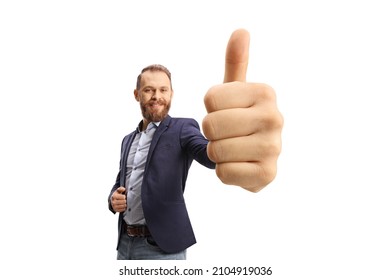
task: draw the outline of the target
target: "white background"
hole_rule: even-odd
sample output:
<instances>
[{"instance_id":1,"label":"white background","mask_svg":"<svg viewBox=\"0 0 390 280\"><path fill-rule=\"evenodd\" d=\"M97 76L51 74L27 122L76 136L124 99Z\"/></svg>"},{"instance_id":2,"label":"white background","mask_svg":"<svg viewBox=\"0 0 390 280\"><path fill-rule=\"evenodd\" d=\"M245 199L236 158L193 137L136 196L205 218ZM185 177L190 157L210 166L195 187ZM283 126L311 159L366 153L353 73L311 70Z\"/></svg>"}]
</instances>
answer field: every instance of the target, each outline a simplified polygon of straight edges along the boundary
<instances>
[{"instance_id":1,"label":"white background","mask_svg":"<svg viewBox=\"0 0 390 280\"><path fill-rule=\"evenodd\" d=\"M193 117L200 123L205 115L203 97L209 87L223 80L225 47L231 33L238 28L245 28L252 34L247 81L268 83L277 91L279 109L284 114L283 150L279 160L278 176L268 187L255 195L237 187L222 185L212 171L194 163L189 176L185 195L198 243L189 249L187 265L208 268L218 265L272 266L274 279L389 279L389 186L389 114L390 74L389 8L385 1L2 1L0 5L0 120L1 254L3 279L45 278L66 279L77 275L86 279L125 279L117 276L118 268L126 264L115 261L116 229L117 217L107 210L107 197L118 172L120 143L123 137L135 128L140 119L139 108L132 95L137 75L143 67L152 63L164 64L172 71L175 94L170 115L178 117Z\"/></svg>"}]
</instances>

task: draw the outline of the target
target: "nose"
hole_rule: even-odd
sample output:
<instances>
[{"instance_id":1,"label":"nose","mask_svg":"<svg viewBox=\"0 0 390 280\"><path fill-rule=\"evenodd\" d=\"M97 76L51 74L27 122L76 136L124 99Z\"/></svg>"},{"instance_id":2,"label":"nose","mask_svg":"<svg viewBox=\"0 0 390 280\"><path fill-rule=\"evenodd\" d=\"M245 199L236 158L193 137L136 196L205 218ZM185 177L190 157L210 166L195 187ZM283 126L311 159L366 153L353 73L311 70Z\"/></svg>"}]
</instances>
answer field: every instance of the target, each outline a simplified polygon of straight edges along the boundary
<instances>
[{"instance_id":1,"label":"nose","mask_svg":"<svg viewBox=\"0 0 390 280\"><path fill-rule=\"evenodd\" d=\"M157 89L158 90L154 90L153 94L152 99L158 100L162 97L162 93L161 91Z\"/></svg>"}]
</instances>

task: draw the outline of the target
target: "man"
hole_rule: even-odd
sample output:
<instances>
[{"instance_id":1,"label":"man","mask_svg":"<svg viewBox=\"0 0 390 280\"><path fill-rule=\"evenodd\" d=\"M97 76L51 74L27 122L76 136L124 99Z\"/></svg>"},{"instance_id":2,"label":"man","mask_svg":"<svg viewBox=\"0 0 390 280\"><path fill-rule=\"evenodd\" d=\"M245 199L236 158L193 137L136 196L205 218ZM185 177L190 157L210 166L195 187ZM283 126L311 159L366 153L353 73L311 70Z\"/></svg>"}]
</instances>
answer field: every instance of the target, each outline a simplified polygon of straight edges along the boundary
<instances>
[{"instance_id":1,"label":"man","mask_svg":"<svg viewBox=\"0 0 390 280\"><path fill-rule=\"evenodd\" d=\"M194 119L171 118L168 114L173 94L170 72L164 66L154 65L144 68L138 78L134 95L140 106L143 118L136 130L124 138L121 151L120 171L109 196L109 207L112 212L119 212L117 259L185 259L187 248L196 242L184 201L183 194L189 168L194 159L208 168L215 168L217 176L226 184L238 185L250 191L257 192L273 180L276 174L276 164L281 148L281 131L283 124L283 119L276 106L275 94L269 86L262 84L245 83L249 49L249 33L244 30L236 30L232 35L227 45L224 84L212 87L205 96L205 104L208 114L203 121L203 130L207 139L201 134L199 126Z\"/></svg>"}]
</instances>

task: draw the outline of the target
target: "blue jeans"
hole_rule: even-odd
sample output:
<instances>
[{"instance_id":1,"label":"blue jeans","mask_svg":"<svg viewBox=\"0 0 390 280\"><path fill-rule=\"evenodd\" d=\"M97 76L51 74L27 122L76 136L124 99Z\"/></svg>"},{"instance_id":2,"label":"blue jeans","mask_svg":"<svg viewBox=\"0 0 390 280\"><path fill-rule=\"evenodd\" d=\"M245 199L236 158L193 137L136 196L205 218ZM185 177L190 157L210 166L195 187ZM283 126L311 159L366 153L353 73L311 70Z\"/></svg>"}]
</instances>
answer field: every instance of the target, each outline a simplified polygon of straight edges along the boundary
<instances>
[{"instance_id":1,"label":"blue jeans","mask_svg":"<svg viewBox=\"0 0 390 280\"><path fill-rule=\"evenodd\" d=\"M151 236L147 237L129 237L126 233L122 233L120 239L117 254L117 259L120 260L186 260L186 250L176 253L166 253L159 248Z\"/></svg>"}]
</instances>

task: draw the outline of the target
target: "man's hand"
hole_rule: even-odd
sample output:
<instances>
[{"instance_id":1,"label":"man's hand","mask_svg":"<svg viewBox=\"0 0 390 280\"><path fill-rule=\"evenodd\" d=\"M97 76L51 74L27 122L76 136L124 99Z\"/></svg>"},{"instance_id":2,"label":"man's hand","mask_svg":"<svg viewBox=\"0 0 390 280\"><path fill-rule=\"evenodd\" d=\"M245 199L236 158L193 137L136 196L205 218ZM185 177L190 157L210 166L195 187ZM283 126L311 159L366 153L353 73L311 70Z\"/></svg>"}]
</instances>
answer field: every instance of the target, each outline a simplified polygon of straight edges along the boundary
<instances>
[{"instance_id":1,"label":"man's hand","mask_svg":"<svg viewBox=\"0 0 390 280\"><path fill-rule=\"evenodd\" d=\"M111 203L112 207L115 212L123 212L125 211L127 207L125 191L125 188L121 186L115 191L111 197Z\"/></svg>"},{"instance_id":2,"label":"man's hand","mask_svg":"<svg viewBox=\"0 0 390 280\"><path fill-rule=\"evenodd\" d=\"M204 100L208 115L204 118L202 126L205 136L210 140L207 150L209 158L215 162L217 175L223 183L240 186L252 192L258 192L275 178L277 169L277 160L281 150L281 132L283 125L283 118L276 105L276 96L274 90L265 84L253 83L246 83L246 74L248 62L250 37L248 31L240 29L233 32L227 46L224 83L213 87L206 94Z\"/></svg>"}]
</instances>

